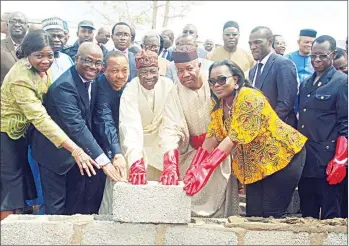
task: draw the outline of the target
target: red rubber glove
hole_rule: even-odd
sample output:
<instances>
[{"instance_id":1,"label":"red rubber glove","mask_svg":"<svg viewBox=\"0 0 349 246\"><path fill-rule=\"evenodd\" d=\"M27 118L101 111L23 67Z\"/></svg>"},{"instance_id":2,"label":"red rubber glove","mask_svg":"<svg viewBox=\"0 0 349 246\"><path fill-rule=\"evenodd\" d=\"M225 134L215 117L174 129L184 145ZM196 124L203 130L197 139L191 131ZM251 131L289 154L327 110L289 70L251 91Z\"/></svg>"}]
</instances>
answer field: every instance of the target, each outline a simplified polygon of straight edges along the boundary
<instances>
[{"instance_id":1,"label":"red rubber glove","mask_svg":"<svg viewBox=\"0 0 349 246\"><path fill-rule=\"evenodd\" d=\"M178 165L179 159L179 153L178 149L174 149L169 151L164 154L164 168L159 180L163 185L178 185L179 177L179 169Z\"/></svg>"},{"instance_id":2,"label":"red rubber glove","mask_svg":"<svg viewBox=\"0 0 349 246\"><path fill-rule=\"evenodd\" d=\"M348 160L348 141L344 136L340 136L337 140L335 156L334 157L328 164L326 171L327 176L327 180L329 184L334 185L342 182L346 175L346 164Z\"/></svg>"},{"instance_id":3,"label":"red rubber glove","mask_svg":"<svg viewBox=\"0 0 349 246\"><path fill-rule=\"evenodd\" d=\"M193 174L192 173L194 169L198 166L198 164L202 162L209 154L206 150L200 147L199 147L194 157L190 166L186 172L186 173L183 180L184 184L187 184L190 179L191 178Z\"/></svg>"},{"instance_id":4,"label":"red rubber glove","mask_svg":"<svg viewBox=\"0 0 349 246\"><path fill-rule=\"evenodd\" d=\"M187 195L192 196L196 194L198 192L205 186L216 167L218 167L221 162L227 157L227 154L223 151L217 148L212 151L212 152L204 161L198 164L197 168L195 168L192 172L192 176L188 181L188 182L184 187L183 189L185 190Z\"/></svg>"},{"instance_id":5,"label":"red rubber glove","mask_svg":"<svg viewBox=\"0 0 349 246\"><path fill-rule=\"evenodd\" d=\"M135 185L147 184L146 175L146 171L144 162L143 158L142 158L131 165L129 177L129 182Z\"/></svg>"},{"instance_id":6,"label":"red rubber glove","mask_svg":"<svg viewBox=\"0 0 349 246\"><path fill-rule=\"evenodd\" d=\"M190 143L193 148L197 149L202 146L202 145L206 138L206 133L202 134L198 136L191 136L190 139Z\"/></svg>"}]
</instances>

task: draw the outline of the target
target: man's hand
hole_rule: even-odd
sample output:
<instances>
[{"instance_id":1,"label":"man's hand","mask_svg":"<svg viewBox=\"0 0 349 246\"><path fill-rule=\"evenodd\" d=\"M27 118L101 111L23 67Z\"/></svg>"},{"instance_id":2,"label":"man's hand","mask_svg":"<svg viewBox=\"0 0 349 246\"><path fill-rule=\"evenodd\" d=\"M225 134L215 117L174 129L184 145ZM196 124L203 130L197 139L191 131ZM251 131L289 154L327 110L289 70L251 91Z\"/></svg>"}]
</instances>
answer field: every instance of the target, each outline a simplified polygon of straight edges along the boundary
<instances>
[{"instance_id":1,"label":"man's hand","mask_svg":"<svg viewBox=\"0 0 349 246\"><path fill-rule=\"evenodd\" d=\"M125 182L127 182L127 169L126 171L127 166L126 161L123 155L119 154L116 154L113 159L113 163L112 163L118 173L119 177L120 177L120 181Z\"/></svg>"},{"instance_id":2,"label":"man's hand","mask_svg":"<svg viewBox=\"0 0 349 246\"><path fill-rule=\"evenodd\" d=\"M102 167L103 171L111 180L115 182L122 181L121 177L120 177L119 173L111 163L108 163L108 164Z\"/></svg>"}]
</instances>

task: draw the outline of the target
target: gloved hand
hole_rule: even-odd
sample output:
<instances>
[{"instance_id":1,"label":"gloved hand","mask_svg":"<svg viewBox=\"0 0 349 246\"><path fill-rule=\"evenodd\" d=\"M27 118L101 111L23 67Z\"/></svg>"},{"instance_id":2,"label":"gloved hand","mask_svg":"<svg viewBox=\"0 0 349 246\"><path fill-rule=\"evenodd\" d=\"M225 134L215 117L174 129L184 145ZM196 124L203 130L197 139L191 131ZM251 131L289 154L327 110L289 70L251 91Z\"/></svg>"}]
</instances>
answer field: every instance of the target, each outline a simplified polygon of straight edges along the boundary
<instances>
[{"instance_id":1,"label":"gloved hand","mask_svg":"<svg viewBox=\"0 0 349 246\"><path fill-rule=\"evenodd\" d=\"M205 133L203 134L202 134L198 136L191 136L190 139L190 144L193 148L197 149L202 146L202 145L204 142L206 138L206 133Z\"/></svg>"},{"instance_id":2,"label":"gloved hand","mask_svg":"<svg viewBox=\"0 0 349 246\"><path fill-rule=\"evenodd\" d=\"M143 158L142 158L131 165L129 177L129 182L135 185L137 185L146 184L147 180L146 179L146 171L144 162Z\"/></svg>"},{"instance_id":3,"label":"gloved hand","mask_svg":"<svg viewBox=\"0 0 349 246\"><path fill-rule=\"evenodd\" d=\"M186 172L186 173L183 180L184 184L187 184L191 177L192 177L192 173L194 169L198 166L198 164L202 162L209 154L206 150L200 147L199 147L194 157L190 166Z\"/></svg>"},{"instance_id":4,"label":"gloved hand","mask_svg":"<svg viewBox=\"0 0 349 246\"><path fill-rule=\"evenodd\" d=\"M224 151L217 148L212 151L212 152L203 162L199 163L195 169L191 172L192 176L187 182L183 189L185 190L187 195L192 196L196 194L198 192L205 186L216 167L227 157L227 155Z\"/></svg>"},{"instance_id":5,"label":"gloved hand","mask_svg":"<svg viewBox=\"0 0 349 246\"><path fill-rule=\"evenodd\" d=\"M346 166L348 159L348 141L344 136L340 136L337 140L335 156L334 157L328 164L326 171L327 176L327 180L329 184L334 185L342 182L346 175Z\"/></svg>"},{"instance_id":6,"label":"gloved hand","mask_svg":"<svg viewBox=\"0 0 349 246\"><path fill-rule=\"evenodd\" d=\"M159 180L163 185L178 185L179 177L180 177L179 172L178 161L179 163L179 153L178 149L174 149L169 151L164 154L164 168Z\"/></svg>"}]
</instances>

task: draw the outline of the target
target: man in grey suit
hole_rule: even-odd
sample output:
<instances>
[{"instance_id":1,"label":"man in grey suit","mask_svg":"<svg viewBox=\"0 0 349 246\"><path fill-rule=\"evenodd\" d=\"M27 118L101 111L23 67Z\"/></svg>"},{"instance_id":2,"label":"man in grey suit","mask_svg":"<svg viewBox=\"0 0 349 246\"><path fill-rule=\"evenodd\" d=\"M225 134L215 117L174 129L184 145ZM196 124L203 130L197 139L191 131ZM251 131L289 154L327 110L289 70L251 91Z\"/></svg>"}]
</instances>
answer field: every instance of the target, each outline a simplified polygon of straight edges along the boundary
<instances>
[{"instance_id":1,"label":"man in grey suit","mask_svg":"<svg viewBox=\"0 0 349 246\"><path fill-rule=\"evenodd\" d=\"M1 41L1 74L0 85L1 85L5 77L8 72L16 62L18 59L16 55L16 52L19 46L22 42L26 34L29 27L28 23L27 18L23 13L19 12L14 12L9 15L7 23L8 25L8 34L7 38Z\"/></svg>"},{"instance_id":2,"label":"man in grey suit","mask_svg":"<svg viewBox=\"0 0 349 246\"><path fill-rule=\"evenodd\" d=\"M177 74L176 67L173 61L172 62L168 64L166 74L165 76L169 78L174 82L179 81ZM195 45L195 40L194 36L190 35L186 35L188 36L180 36L178 39L178 45ZM208 77L209 68L213 62L209 60L202 58L198 58L201 63L201 66L200 71Z\"/></svg>"},{"instance_id":3,"label":"man in grey suit","mask_svg":"<svg viewBox=\"0 0 349 246\"><path fill-rule=\"evenodd\" d=\"M273 35L271 31L268 27L258 26L251 31L249 38L249 43L252 54L257 63L249 72L249 79L257 89L261 90L268 99L270 104L281 120L295 128L297 121L294 109L298 88L297 70L295 64L290 60L277 54L272 51Z\"/></svg>"}]
</instances>

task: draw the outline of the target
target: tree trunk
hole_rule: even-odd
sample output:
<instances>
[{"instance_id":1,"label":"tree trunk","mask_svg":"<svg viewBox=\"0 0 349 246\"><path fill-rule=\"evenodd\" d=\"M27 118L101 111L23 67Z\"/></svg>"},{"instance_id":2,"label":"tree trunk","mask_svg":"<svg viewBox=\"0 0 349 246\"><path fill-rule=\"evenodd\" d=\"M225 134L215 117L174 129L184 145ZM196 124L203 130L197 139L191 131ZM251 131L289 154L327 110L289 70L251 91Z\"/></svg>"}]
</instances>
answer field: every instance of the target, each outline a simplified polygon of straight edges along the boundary
<instances>
[{"instance_id":1,"label":"tree trunk","mask_svg":"<svg viewBox=\"0 0 349 246\"><path fill-rule=\"evenodd\" d=\"M153 1L153 8L152 23L152 29L156 29L157 18L158 6L158 1Z\"/></svg>"},{"instance_id":2,"label":"tree trunk","mask_svg":"<svg viewBox=\"0 0 349 246\"><path fill-rule=\"evenodd\" d=\"M166 1L165 10L163 24L163 28L167 27L169 19L169 15L170 1L168 0Z\"/></svg>"}]
</instances>

